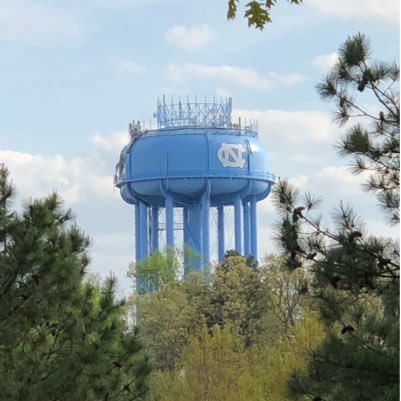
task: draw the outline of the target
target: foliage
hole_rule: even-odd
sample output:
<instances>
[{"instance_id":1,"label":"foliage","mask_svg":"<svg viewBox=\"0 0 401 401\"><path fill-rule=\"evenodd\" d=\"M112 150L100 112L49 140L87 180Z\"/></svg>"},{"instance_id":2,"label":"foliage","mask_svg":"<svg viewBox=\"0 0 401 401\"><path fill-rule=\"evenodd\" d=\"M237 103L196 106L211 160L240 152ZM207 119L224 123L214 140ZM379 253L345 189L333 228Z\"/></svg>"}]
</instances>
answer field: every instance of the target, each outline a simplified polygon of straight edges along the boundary
<instances>
[{"instance_id":1,"label":"foliage","mask_svg":"<svg viewBox=\"0 0 401 401\"><path fill-rule=\"evenodd\" d=\"M188 337L188 342L182 354L177 369L173 372L155 374L151 386L155 398L161 401L196 401L222 401L229 400L248 401L252 390L249 386L251 371L243 352L241 339L231 334L228 327L221 329L216 324L209 335L208 327L204 325L196 332Z\"/></svg>"},{"instance_id":2,"label":"foliage","mask_svg":"<svg viewBox=\"0 0 401 401\"><path fill-rule=\"evenodd\" d=\"M268 307L266 294L260 271L248 266L244 257L240 256L229 256L222 261L211 278L209 303L203 313L210 328L217 324L222 328L229 324L236 333L244 338L245 344L248 347L256 338L261 329L260 322L263 316L267 311Z\"/></svg>"},{"instance_id":3,"label":"foliage","mask_svg":"<svg viewBox=\"0 0 401 401\"><path fill-rule=\"evenodd\" d=\"M330 229L324 226L320 218L312 218L314 204L308 196L301 199L294 189L287 182L279 181L275 191L275 198L283 214L282 225L278 240L286 252L288 269L295 271L303 267L313 272L312 295L318 299L322 318L326 323L328 333L323 346L319 351L314 353L309 372L309 381L298 376L291 384L296 394L310 393L323 399L363 400L394 399L381 397L387 390L393 392L398 383L399 287L399 251L396 242L367 236L361 223L350 208L341 205L334 215L336 228ZM390 366L392 373L388 374ZM344 397L346 392L349 398Z\"/></svg>"},{"instance_id":4,"label":"foliage","mask_svg":"<svg viewBox=\"0 0 401 401\"><path fill-rule=\"evenodd\" d=\"M269 255L262 263L264 280L268 289L267 292L269 306L269 310L278 321L277 332L281 334L289 334L299 318L301 317L302 311L306 306L310 307L312 303L308 297L309 291L310 279L306 271L302 269L297 269L294 271L288 271L284 258L274 255Z\"/></svg>"},{"instance_id":5,"label":"foliage","mask_svg":"<svg viewBox=\"0 0 401 401\"><path fill-rule=\"evenodd\" d=\"M311 292L318 302L320 314L325 324L326 336L321 346L312 353L307 372L294 371L290 383L291 393L295 400L307 396L316 401L399 400L399 247L395 241L369 236L364 229L364 224L351 208L341 203L334 213L331 227L324 224L321 216L314 214L321 201L308 194L303 196L287 182L279 180L274 191L274 200L283 217L277 229L277 240L285 252L287 268L292 271L303 268L313 273ZM398 78L398 67L392 70L381 63L382 70L373 67L366 59L369 53L365 36L357 35L349 39L340 50L339 62L325 84L320 86L321 94L338 99L343 122L355 108L371 121L373 129L352 127L342 143L356 159L361 170L365 169L360 160L370 160L368 167L378 176L373 180L388 184L378 188L379 200L397 196L398 174L390 171L399 163L399 153L385 141L396 143L399 139L398 95L379 89L380 79L390 79L389 89ZM363 112L347 91L356 86L357 91L371 89L382 106L387 108L384 120ZM391 214L393 222L398 220L398 208L394 200L383 206ZM365 148L356 145L362 132L365 139ZM366 76L367 71L374 76ZM378 141L370 142L371 137ZM349 145L353 140L355 147Z\"/></svg>"},{"instance_id":6,"label":"foliage","mask_svg":"<svg viewBox=\"0 0 401 401\"><path fill-rule=\"evenodd\" d=\"M251 351L251 362L253 377L254 399L260 401L267 399L277 401L289 401L293 399L287 391L287 382L292 371L296 369L300 372L305 372L307 368L310 356L321 343L324 337L324 327L317 317L316 313L304 310L299 319L287 333L283 333L272 345L263 348L257 347Z\"/></svg>"},{"instance_id":7,"label":"foliage","mask_svg":"<svg viewBox=\"0 0 401 401\"><path fill-rule=\"evenodd\" d=\"M138 399L148 391L144 380L150 370L146 359L142 356L135 332L125 332L123 302L115 298L115 278L108 279L101 288L84 282L85 270L89 260L86 250L90 241L73 222L71 212L63 210L59 196L53 194L44 199L26 203L20 215L10 209L14 190L8 179L8 170L2 167L0 174L0 400L89 400L129 400Z\"/></svg>"},{"instance_id":8,"label":"foliage","mask_svg":"<svg viewBox=\"0 0 401 401\"><path fill-rule=\"evenodd\" d=\"M400 140L400 134L399 79L399 64L372 60L369 42L365 35L359 33L348 38L344 44L340 47L338 61L328 76L317 87L321 98L325 100L334 101L337 107L335 118L340 125L356 119L356 123L350 127L337 146L339 155L343 157L349 157L353 159L352 172L356 174L367 173L369 177L363 188L376 194L380 205L385 212L390 222L399 223L399 201L400 197L399 188L400 182L399 178L400 164L399 154ZM375 100L377 106L372 110L364 104Z\"/></svg>"},{"instance_id":9,"label":"foliage","mask_svg":"<svg viewBox=\"0 0 401 401\"><path fill-rule=\"evenodd\" d=\"M229 325L221 329L217 324L210 330L205 324L188 336L187 343L182 352L175 369L163 372L159 371L152 374L150 381L151 394L150 399L162 401L197 400L219 401L230 400L259 401L270 399L277 401L287 401L287 382L289 372L295 368L306 369L307 354L319 345L323 336L323 328L314 314L306 313L293 328L291 338L285 335L281 336L275 343L262 346L244 347L244 342L242 337L235 334Z\"/></svg>"},{"instance_id":10,"label":"foliage","mask_svg":"<svg viewBox=\"0 0 401 401\"><path fill-rule=\"evenodd\" d=\"M173 369L187 341L187 335L197 324L196 306L189 302L189 295L185 290L184 283L170 283L162 288L159 292L155 292L139 295L135 301L137 306L139 318L138 325L140 338L151 358L154 367L163 370Z\"/></svg>"},{"instance_id":11,"label":"foliage","mask_svg":"<svg viewBox=\"0 0 401 401\"><path fill-rule=\"evenodd\" d=\"M263 30L266 24L270 23L272 21L271 16L271 9L276 5L277 1L275 0L267 0L263 1L255 0L250 0L245 6L245 10L244 17L247 19L249 27L253 26L253 27L258 29ZM239 0L228 0L228 4L227 19L235 19L237 15L237 11ZM292 4L301 4L303 0L287 0Z\"/></svg>"},{"instance_id":12,"label":"foliage","mask_svg":"<svg viewBox=\"0 0 401 401\"><path fill-rule=\"evenodd\" d=\"M185 280L167 283L158 291L138 295L135 300L138 310L138 327L140 338L150 355L155 370L149 383L154 400L207 399L223 400L227 399L264 400L264 393L281 394L285 398L286 382L290 369L306 363L305 352L301 345L296 346L300 351L291 348L299 326L309 333L310 339L314 342L317 322L303 319L304 306L311 304L305 297L306 275L286 271L282 258L272 256L255 268L254 263L247 264L247 259L233 252L227 252L224 259L214 270L208 283L200 273L188 274ZM277 344L287 344L285 350L277 351L278 365L283 357L289 361L281 371L280 386L276 385L275 379L276 371L267 369L266 361L274 365L269 356L276 348ZM253 374L257 369L258 377Z\"/></svg>"},{"instance_id":13,"label":"foliage","mask_svg":"<svg viewBox=\"0 0 401 401\"><path fill-rule=\"evenodd\" d=\"M128 275L136 279L137 292L145 293L159 290L167 283L174 282L177 278L179 265L177 255L173 250L167 249L163 252L154 252L147 258L135 264L131 263L129 267L129 271Z\"/></svg>"}]
</instances>

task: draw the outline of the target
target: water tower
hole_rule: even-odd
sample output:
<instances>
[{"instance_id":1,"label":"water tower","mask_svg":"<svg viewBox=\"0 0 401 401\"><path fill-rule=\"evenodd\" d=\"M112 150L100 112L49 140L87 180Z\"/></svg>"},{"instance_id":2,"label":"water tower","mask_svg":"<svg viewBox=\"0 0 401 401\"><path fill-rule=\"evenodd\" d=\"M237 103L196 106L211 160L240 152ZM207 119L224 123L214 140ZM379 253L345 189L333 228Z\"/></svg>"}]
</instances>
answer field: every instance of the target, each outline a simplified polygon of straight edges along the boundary
<instances>
[{"instance_id":1,"label":"water tower","mask_svg":"<svg viewBox=\"0 0 401 401\"><path fill-rule=\"evenodd\" d=\"M160 248L159 233L162 225L165 230L165 247L174 248L177 223L174 211L180 208L182 217L182 243L200 256L194 267L198 270L203 268L207 271L210 260L211 208L217 208L217 257L220 262L225 252L225 208L232 205L234 209L234 226L235 250L245 256L251 255L257 260L257 202L267 197L274 182L274 176L268 172L267 151L258 140L256 123L243 124L240 119L234 124L231 119L232 103L231 98L217 102L180 101L167 103L165 97L157 103L157 129L143 129L138 121L129 125L130 141L123 149L116 167L115 184L120 190L122 198L135 207L135 250L136 262L141 261Z\"/></svg>"}]
</instances>

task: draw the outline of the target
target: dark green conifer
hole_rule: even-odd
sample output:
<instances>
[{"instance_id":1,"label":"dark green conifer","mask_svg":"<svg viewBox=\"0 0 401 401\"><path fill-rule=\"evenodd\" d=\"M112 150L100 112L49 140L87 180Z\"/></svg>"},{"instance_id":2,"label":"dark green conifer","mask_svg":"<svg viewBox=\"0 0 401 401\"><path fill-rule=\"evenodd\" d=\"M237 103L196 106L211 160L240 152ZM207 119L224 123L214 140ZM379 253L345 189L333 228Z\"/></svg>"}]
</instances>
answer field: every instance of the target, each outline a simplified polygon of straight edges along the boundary
<instances>
[{"instance_id":1,"label":"dark green conifer","mask_svg":"<svg viewBox=\"0 0 401 401\"><path fill-rule=\"evenodd\" d=\"M64 210L58 194L52 194L43 199L27 203L19 214L11 209L14 189L10 183L7 168L1 167L0 175L0 400L44 401L139 400L147 391L144 381L149 371L147 360L142 354L135 332L129 331L124 323L124 301L118 300L115 293L116 281L112 276L102 285L92 285L84 280L89 258L87 254L89 239L75 224L70 211ZM127 384L131 392L123 391Z\"/></svg>"},{"instance_id":2,"label":"dark green conifer","mask_svg":"<svg viewBox=\"0 0 401 401\"><path fill-rule=\"evenodd\" d=\"M285 181L279 181L275 190L275 201L283 216L277 239L287 255L289 269L304 268L313 272L312 295L317 299L321 316L326 325L326 336L322 345L311 357L307 373L294 372L290 380L290 391L294 399L311 399L327 401L395 401L399 399L399 248L398 243L390 239L376 238L367 233L363 223L349 206L341 204L333 214L333 224L327 226L314 211L320 201L309 195L302 196ZM375 193L391 224L399 223L399 94L396 87L399 77L399 66L370 60L370 49L365 35L358 34L349 38L340 49L338 62L331 73L318 88L322 97L337 102L338 110L337 117L339 122L344 123L356 116L364 117L364 121L350 127L338 145L341 155L353 157L355 173L366 172L370 173L365 189ZM357 102L356 95L363 93L376 101L382 112L377 115L363 109L362 101Z\"/></svg>"}]
</instances>

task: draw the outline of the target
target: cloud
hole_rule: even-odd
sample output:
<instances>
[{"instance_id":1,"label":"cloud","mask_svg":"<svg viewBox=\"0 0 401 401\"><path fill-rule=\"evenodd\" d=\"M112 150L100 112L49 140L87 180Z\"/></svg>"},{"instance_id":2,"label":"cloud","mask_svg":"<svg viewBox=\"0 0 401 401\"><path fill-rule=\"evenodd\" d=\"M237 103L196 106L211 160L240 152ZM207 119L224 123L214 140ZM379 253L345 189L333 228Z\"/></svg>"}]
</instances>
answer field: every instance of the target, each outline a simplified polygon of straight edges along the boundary
<instances>
[{"instance_id":1,"label":"cloud","mask_svg":"<svg viewBox=\"0 0 401 401\"><path fill-rule=\"evenodd\" d=\"M96 154L100 153L102 156L106 153L114 155L116 157L121 150L128 142L129 138L127 132L116 132L106 136L98 134L93 134L90 138L90 142L93 146L94 153Z\"/></svg>"},{"instance_id":2,"label":"cloud","mask_svg":"<svg viewBox=\"0 0 401 401\"><path fill-rule=\"evenodd\" d=\"M133 61L126 60L122 60L115 64L114 68L117 72L122 73L127 73L137 75L142 75L146 72L146 67L143 65L136 63Z\"/></svg>"},{"instance_id":3,"label":"cloud","mask_svg":"<svg viewBox=\"0 0 401 401\"><path fill-rule=\"evenodd\" d=\"M63 155L58 154L49 156L6 150L0 150L0 159L10 171L13 180L16 184L19 194L22 199L42 197L53 191L58 192L69 206L100 197L107 200L113 198L113 169L120 150L128 141L127 134L115 133L107 137L96 134L90 138L91 146L87 155L70 159L66 159Z\"/></svg>"},{"instance_id":4,"label":"cloud","mask_svg":"<svg viewBox=\"0 0 401 401\"><path fill-rule=\"evenodd\" d=\"M338 59L338 55L336 52L332 52L332 53L324 55L319 55L313 58L311 62L311 64L321 71L323 72L327 72L328 71L334 66Z\"/></svg>"},{"instance_id":5,"label":"cloud","mask_svg":"<svg viewBox=\"0 0 401 401\"><path fill-rule=\"evenodd\" d=\"M208 26L207 25L203 25L188 27L181 25L175 25L166 32L165 37L166 43L183 49L189 51L194 51L202 47L211 42L213 36Z\"/></svg>"},{"instance_id":6,"label":"cloud","mask_svg":"<svg viewBox=\"0 0 401 401\"><path fill-rule=\"evenodd\" d=\"M62 155L50 155L36 154L6 150L0 150L0 162L5 164L10 172L10 176L16 188L17 196L13 205L18 211L20 203L31 199L42 198L55 190L65 202L65 208L72 208L73 213L77 218L78 225L92 238L92 245L89 250L92 260L89 266L89 271L100 273L104 277L112 271L123 287L125 294L129 292L130 284L127 280L126 275L128 264L133 258L132 243L133 230L132 215L132 206L124 203L121 198L118 190L114 189L113 180L114 167L122 147L128 143L128 133L117 132L107 135L95 134L90 137L87 152L79 157L67 158Z\"/></svg>"},{"instance_id":7,"label":"cloud","mask_svg":"<svg viewBox=\"0 0 401 401\"><path fill-rule=\"evenodd\" d=\"M321 13L337 17L346 18L353 18L371 20L381 20L385 22L389 22L395 24L399 24L400 6L399 0L365 0L362 2L359 0L338 0L334 1L322 0L308 0L307 5Z\"/></svg>"},{"instance_id":8,"label":"cloud","mask_svg":"<svg viewBox=\"0 0 401 401\"><path fill-rule=\"evenodd\" d=\"M305 175L297 175L299 176L294 176L289 178L288 181L298 189L300 190L304 190L311 178Z\"/></svg>"},{"instance_id":9,"label":"cloud","mask_svg":"<svg viewBox=\"0 0 401 401\"><path fill-rule=\"evenodd\" d=\"M234 110L233 115L234 119L240 116L245 116L258 121L259 131L261 133L266 133L270 140L277 140L284 141L295 144L314 142L332 141L336 134L338 136L338 128L334 126L329 115L327 113L315 111L293 111L271 110ZM259 139L264 141L264 137L260 133Z\"/></svg>"},{"instance_id":10,"label":"cloud","mask_svg":"<svg viewBox=\"0 0 401 401\"><path fill-rule=\"evenodd\" d=\"M269 72L263 74L253 68L249 68L232 65L223 65L215 66L188 63L181 65L169 64L167 74L169 78L174 81L180 81L185 79L198 78L203 78L224 81L245 87L260 90L268 90L275 86L283 85L289 87L293 86L303 80L302 76L298 74L280 74L273 72Z\"/></svg>"},{"instance_id":11,"label":"cloud","mask_svg":"<svg viewBox=\"0 0 401 401\"><path fill-rule=\"evenodd\" d=\"M321 169L317 172L315 176L317 180L327 185L329 182L329 186L336 189L337 194L341 195L352 196L361 194L361 187L362 183L366 181L368 175L363 173L356 175L351 173L348 167L326 166Z\"/></svg>"},{"instance_id":12,"label":"cloud","mask_svg":"<svg viewBox=\"0 0 401 401\"><path fill-rule=\"evenodd\" d=\"M0 41L19 44L36 45L52 43L59 43L63 40L73 40L80 39L90 31L83 23L78 16L67 10L25 0L19 1L14 1L0 0Z\"/></svg>"}]
</instances>

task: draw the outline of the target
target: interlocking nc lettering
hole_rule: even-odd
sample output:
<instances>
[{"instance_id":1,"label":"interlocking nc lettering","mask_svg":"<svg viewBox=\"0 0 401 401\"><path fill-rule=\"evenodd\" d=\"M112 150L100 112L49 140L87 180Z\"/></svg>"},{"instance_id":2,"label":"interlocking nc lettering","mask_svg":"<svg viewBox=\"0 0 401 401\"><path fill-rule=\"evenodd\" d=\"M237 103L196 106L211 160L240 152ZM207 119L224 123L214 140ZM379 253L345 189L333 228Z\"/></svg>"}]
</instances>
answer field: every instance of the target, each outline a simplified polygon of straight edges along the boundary
<instances>
[{"instance_id":1,"label":"interlocking nc lettering","mask_svg":"<svg viewBox=\"0 0 401 401\"><path fill-rule=\"evenodd\" d=\"M245 152L245 148L240 144L230 144L222 143L217 153L217 157L224 167L235 167L244 168L246 161L243 157L243 153Z\"/></svg>"}]
</instances>

